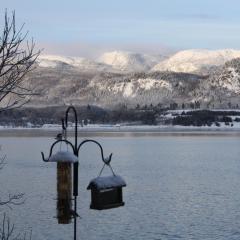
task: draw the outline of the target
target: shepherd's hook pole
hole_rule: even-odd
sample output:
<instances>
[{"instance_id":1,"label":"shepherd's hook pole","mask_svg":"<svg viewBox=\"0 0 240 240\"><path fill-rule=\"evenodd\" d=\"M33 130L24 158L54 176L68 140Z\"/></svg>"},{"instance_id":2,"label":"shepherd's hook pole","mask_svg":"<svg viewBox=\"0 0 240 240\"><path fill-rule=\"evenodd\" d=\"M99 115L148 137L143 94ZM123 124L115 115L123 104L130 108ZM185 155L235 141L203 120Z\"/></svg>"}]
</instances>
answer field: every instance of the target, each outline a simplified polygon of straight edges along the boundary
<instances>
[{"instance_id":1,"label":"shepherd's hook pole","mask_svg":"<svg viewBox=\"0 0 240 240\"><path fill-rule=\"evenodd\" d=\"M74 163L73 172L73 186L74 204L74 240L77 240L77 205L78 187L78 167L79 163L77 162ZM78 145L77 141L78 135L78 128L77 126L78 122L76 109L72 106L69 106L67 110L65 116L65 127L63 123L63 128L66 130L68 126L68 114L70 110L72 110L74 114L75 125L75 129L74 130L75 132L74 136L75 136L74 155L78 157Z\"/></svg>"}]
</instances>

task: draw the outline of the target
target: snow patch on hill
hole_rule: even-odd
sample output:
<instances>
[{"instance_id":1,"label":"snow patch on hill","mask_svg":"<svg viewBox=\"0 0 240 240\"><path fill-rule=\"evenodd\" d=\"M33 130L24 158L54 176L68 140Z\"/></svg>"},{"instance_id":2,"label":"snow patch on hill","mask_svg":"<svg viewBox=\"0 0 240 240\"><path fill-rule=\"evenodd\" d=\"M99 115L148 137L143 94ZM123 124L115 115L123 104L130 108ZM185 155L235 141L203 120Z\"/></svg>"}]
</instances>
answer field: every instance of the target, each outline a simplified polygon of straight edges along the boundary
<instances>
[{"instance_id":1,"label":"snow patch on hill","mask_svg":"<svg viewBox=\"0 0 240 240\"><path fill-rule=\"evenodd\" d=\"M170 91L172 91L172 85L168 82L164 80L159 80L151 78L148 78L142 79L141 78L136 81L139 83L139 88L146 90L151 90L153 88L157 89L160 88L165 88Z\"/></svg>"},{"instance_id":2,"label":"snow patch on hill","mask_svg":"<svg viewBox=\"0 0 240 240\"><path fill-rule=\"evenodd\" d=\"M133 93L133 88L134 86L132 82L128 82L130 83L126 83L125 86L123 93L123 96L126 97L133 97L134 96Z\"/></svg>"}]
</instances>

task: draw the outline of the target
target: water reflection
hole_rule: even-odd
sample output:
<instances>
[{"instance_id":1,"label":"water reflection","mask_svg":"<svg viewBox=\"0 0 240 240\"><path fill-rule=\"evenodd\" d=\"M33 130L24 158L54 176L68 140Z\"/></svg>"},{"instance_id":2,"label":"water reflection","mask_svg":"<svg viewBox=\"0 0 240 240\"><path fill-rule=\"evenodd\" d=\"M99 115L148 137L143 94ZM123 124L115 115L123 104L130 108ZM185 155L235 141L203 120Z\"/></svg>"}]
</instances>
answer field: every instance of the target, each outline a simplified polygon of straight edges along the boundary
<instances>
[{"instance_id":1,"label":"water reflection","mask_svg":"<svg viewBox=\"0 0 240 240\"><path fill-rule=\"evenodd\" d=\"M78 236L85 240L117 239L143 240L151 239L240 239L240 195L239 191L240 173L240 134L234 132L225 134L173 133L162 135L145 133L141 136L135 137L135 133L122 136L115 134L108 136L91 136L102 143L106 152L113 152L112 166L127 181L128 185L124 192L125 207L102 212L89 210L90 194L86 189L90 179L98 174L102 164L99 158L98 149L86 147L80 153L80 163L78 211L81 217L79 221ZM7 165L0 175L1 189L4 193L21 191L26 193L26 204L9 212L19 228L24 229L33 227L33 239L40 240L60 239L58 240L72 239L72 225L58 225L53 217L55 213L56 183L56 163L45 164L41 160L40 151L48 151L51 139L43 137L38 138L32 137L8 137L0 138L0 142L3 146L3 150L8 156Z\"/></svg>"}]
</instances>

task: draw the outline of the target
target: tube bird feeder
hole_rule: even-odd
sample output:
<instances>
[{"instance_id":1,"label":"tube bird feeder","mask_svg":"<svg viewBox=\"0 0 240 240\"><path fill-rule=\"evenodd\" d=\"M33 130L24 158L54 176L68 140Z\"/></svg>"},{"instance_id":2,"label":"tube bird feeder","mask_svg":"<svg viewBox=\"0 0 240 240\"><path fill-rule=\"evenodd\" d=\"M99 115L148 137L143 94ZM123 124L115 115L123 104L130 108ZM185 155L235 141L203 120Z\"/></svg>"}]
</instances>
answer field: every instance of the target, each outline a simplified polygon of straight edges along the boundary
<instances>
[{"instance_id":1,"label":"tube bird feeder","mask_svg":"<svg viewBox=\"0 0 240 240\"><path fill-rule=\"evenodd\" d=\"M60 151L53 155L49 158L49 162L57 162L57 215L58 223L61 224L67 224L71 223L72 215L72 163L76 162L78 159L75 155L67 151Z\"/></svg>"},{"instance_id":2,"label":"tube bird feeder","mask_svg":"<svg viewBox=\"0 0 240 240\"><path fill-rule=\"evenodd\" d=\"M71 163L63 162L58 162L57 165L57 215L58 223L61 224L67 224L71 223L71 215L72 203L71 199L72 195L72 170Z\"/></svg>"}]
</instances>

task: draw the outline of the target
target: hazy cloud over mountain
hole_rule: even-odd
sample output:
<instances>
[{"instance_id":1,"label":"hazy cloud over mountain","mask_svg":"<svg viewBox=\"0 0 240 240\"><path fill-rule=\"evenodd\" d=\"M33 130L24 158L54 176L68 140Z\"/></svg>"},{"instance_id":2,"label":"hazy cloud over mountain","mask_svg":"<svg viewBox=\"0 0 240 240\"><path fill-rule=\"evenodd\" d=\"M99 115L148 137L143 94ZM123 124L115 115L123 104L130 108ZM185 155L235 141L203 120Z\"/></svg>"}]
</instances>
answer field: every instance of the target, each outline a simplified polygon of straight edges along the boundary
<instances>
[{"instance_id":1,"label":"hazy cloud over mountain","mask_svg":"<svg viewBox=\"0 0 240 240\"><path fill-rule=\"evenodd\" d=\"M88 43L74 42L70 44L68 43L38 43L38 47L43 48L43 54L49 54L69 56L79 56L86 57L91 59L95 59L101 55L106 52L115 51L116 49L120 49L122 51L139 52L149 54L154 54L158 53L159 54L168 55L173 53L177 51L177 49L171 48L159 43L151 44L142 44L138 43L134 44L98 44L91 43L93 44Z\"/></svg>"}]
</instances>

